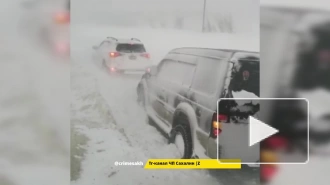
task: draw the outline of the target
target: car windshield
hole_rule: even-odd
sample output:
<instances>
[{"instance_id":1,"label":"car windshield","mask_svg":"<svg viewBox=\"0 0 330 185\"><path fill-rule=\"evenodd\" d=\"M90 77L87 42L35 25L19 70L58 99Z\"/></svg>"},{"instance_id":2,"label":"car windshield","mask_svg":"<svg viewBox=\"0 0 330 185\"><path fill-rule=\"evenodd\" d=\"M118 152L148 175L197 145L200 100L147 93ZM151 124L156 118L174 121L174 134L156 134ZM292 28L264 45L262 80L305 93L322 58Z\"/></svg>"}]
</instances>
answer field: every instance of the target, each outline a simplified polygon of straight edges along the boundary
<instances>
[{"instance_id":1,"label":"car windshield","mask_svg":"<svg viewBox=\"0 0 330 185\"><path fill-rule=\"evenodd\" d=\"M116 48L116 49L118 52L129 53L142 53L146 52L144 45L140 44L130 44L124 43L122 44L118 44Z\"/></svg>"}]
</instances>

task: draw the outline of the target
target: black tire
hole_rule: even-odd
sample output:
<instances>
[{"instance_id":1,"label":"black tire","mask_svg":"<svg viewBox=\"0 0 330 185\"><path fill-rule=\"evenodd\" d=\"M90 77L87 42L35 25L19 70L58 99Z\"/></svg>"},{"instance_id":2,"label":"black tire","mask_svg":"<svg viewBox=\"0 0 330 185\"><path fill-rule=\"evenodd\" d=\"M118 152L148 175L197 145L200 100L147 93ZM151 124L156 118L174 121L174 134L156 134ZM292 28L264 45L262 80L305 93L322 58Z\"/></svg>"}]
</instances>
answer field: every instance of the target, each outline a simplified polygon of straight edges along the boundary
<instances>
[{"instance_id":1,"label":"black tire","mask_svg":"<svg viewBox=\"0 0 330 185\"><path fill-rule=\"evenodd\" d=\"M172 130L169 139L169 144L174 143L177 135L180 134L182 135L184 142L184 153L182 157L182 159L191 159L193 154L193 145L191 133L189 126L189 122L188 122L187 118L182 116L182 117L179 118L179 124L177 124Z\"/></svg>"}]
</instances>

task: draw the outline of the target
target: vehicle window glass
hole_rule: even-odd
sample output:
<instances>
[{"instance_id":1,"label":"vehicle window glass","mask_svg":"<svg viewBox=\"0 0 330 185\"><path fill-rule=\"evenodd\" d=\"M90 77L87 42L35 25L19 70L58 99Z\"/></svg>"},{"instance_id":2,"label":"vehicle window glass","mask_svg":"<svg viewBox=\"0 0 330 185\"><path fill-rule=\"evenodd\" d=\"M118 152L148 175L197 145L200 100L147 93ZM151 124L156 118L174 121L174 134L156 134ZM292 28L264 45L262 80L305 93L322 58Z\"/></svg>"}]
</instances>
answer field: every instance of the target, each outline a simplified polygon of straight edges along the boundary
<instances>
[{"instance_id":1,"label":"vehicle window glass","mask_svg":"<svg viewBox=\"0 0 330 185\"><path fill-rule=\"evenodd\" d=\"M234 64L232 70L232 78L230 84L230 88L231 90L236 92L245 91L252 93L259 97L260 92L260 73L259 58L253 57L245 57L247 58L243 58L236 60L238 61L233 61Z\"/></svg>"},{"instance_id":2,"label":"vehicle window glass","mask_svg":"<svg viewBox=\"0 0 330 185\"><path fill-rule=\"evenodd\" d=\"M196 65L189 64L185 64L183 68L182 67L182 72L181 74L183 75L182 80L182 84L184 85L191 86L194 76L195 71L196 69ZM180 71L179 72L180 74Z\"/></svg>"},{"instance_id":3,"label":"vehicle window glass","mask_svg":"<svg viewBox=\"0 0 330 185\"><path fill-rule=\"evenodd\" d=\"M158 67L158 72L157 77L160 78L167 78L165 77L169 75L169 71L168 68L169 70L167 63L168 65L169 60L163 60Z\"/></svg>"},{"instance_id":4,"label":"vehicle window glass","mask_svg":"<svg viewBox=\"0 0 330 185\"><path fill-rule=\"evenodd\" d=\"M169 60L167 60L163 62L160 67L158 77L163 80L169 81L173 83L182 84L190 86L193 76L195 69L195 65L186 63Z\"/></svg>"},{"instance_id":5,"label":"vehicle window glass","mask_svg":"<svg viewBox=\"0 0 330 185\"><path fill-rule=\"evenodd\" d=\"M190 86L192 81L195 68L195 65L190 64L182 62L171 62L170 65L170 70L173 71L173 72L169 79L171 82L179 84L186 85Z\"/></svg>"},{"instance_id":6,"label":"vehicle window glass","mask_svg":"<svg viewBox=\"0 0 330 185\"><path fill-rule=\"evenodd\" d=\"M192 88L196 90L204 93L211 94L215 92L217 83L219 79L218 80L215 76L219 71L219 67L221 64L221 60L219 59L205 58L200 57L202 58L198 58L198 66L196 69L194 80L192 86Z\"/></svg>"},{"instance_id":7,"label":"vehicle window glass","mask_svg":"<svg viewBox=\"0 0 330 185\"><path fill-rule=\"evenodd\" d=\"M125 43L123 44L118 44L116 48L116 49L118 52L127 53L142 53L146 52L144 45L140 44L129 44Z\"/></svg>"}]
</instances>

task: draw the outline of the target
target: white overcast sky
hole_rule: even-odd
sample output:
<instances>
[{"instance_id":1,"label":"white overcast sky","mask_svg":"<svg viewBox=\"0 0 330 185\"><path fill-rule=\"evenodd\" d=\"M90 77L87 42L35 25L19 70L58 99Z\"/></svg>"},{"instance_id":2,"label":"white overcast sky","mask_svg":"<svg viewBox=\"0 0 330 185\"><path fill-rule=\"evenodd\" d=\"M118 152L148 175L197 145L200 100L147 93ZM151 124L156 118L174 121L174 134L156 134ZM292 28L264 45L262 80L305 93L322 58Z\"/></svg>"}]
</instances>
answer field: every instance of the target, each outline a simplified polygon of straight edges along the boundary
<instances>
[{"instance_id":1,"label":"white overcast sky","mask_svg":"<svg viewBox=\"0 0 330 185\"><path fill-rule=\"evenodd\" d=\"M204 0L71 0L72 4L72 11L80 14L84 12L85 14L95 12L99 13L104 12L104 16L108 12L128 12L126 13L135 12L152 13L156 12L173 13L178 12L182 13L189 12L195 12L195 14L200 14L202 17L203 6ZM207 13L228 13L232 14L236 27L239 25L239 29L245 30L255 30L255 31L259 30L259 0L206 0L207 4L206 9Z\"/></svg>"}]
</instances>

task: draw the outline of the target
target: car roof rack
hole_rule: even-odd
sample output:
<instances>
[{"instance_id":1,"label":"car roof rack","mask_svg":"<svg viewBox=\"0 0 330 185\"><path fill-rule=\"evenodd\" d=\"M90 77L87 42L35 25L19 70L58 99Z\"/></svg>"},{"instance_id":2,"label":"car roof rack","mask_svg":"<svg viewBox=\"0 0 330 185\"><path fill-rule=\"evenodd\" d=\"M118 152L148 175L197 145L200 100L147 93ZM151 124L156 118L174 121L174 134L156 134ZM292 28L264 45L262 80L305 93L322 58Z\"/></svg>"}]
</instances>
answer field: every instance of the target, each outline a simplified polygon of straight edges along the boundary
<instances>
[{"instance_id":1,"label":"car roof rack","mask_svg":"<svg viewBox=\"0 0 330 185\"><path fill-rule=\"evenodd\" d=\"M119 40L113 37L107 37L107 39L111 39L117 41Z\"/></svg>"},{"instance_id":2,"label":"car roof rack","mask_svg":"<svg viewBox=\"0 0 330 185\"><path fill-rule=\"evenodd\" d=\"M131 40L134 40L140 42L142 41L136 38L131 38Z\"/></svg>"}]
</instances>

